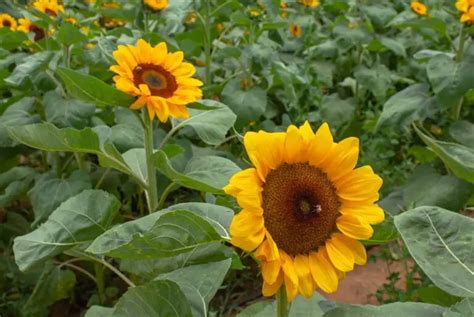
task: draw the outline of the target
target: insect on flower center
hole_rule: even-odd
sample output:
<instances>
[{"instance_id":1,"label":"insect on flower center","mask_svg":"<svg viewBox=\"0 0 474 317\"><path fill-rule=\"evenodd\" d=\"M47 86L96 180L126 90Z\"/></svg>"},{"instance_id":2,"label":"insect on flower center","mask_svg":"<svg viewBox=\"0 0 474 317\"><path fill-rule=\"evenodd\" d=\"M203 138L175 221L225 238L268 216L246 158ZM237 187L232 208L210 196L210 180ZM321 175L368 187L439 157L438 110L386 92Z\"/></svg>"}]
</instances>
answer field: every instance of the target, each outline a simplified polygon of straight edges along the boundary
<instances>
[{"instance_id":1,"label":"insect on flower center","mask_svg":"<svg viewBox=\"0 0 474 317\"><path fill-rule=\"evenodd\" d=\"M325 173L319 169L306 163L285 164L268 173L263 190L263 214L266 228L272 236L278 247L291 255L304 254L314 251L326 241L335 229L335 223L339 213L340 203L335 189Z\"/></svg>"},{"instance_id":2,"label":"insect on flower center","mask_svg":"<svg viewBox=\"0 0 474 317\"><path fill-rule=\"evenodd\" d=\"M141 84L146 84L150 90L151 94L155 96L159 96L167 98L172 96L174 92L177 88L177 83L175 77L169 72L162 67L158 65L150 64L138 64L133 71L134 83L137 87Z\"/></svg>"}]
</instances>

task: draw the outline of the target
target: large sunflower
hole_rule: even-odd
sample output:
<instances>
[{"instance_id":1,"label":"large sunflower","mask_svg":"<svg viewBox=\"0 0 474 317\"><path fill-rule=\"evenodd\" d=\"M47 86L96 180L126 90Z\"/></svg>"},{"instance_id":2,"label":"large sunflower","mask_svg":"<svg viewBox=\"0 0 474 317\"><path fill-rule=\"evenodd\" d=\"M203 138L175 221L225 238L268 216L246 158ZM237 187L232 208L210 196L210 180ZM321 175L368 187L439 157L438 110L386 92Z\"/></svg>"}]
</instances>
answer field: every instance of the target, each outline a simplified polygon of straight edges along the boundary
<instances>
[{"instance_id":1,"label":"large sunflower","mask_svg":"<svg viewBox=\"0 0 474 317\"><path fill-rule=\"evenodd\" d=\"M162 42L153 47L146 41L139 39L136 46L128 45L120 45L113 54L118 64L110 67L117 75L113 78L118 89L138 97L135 103L130 106L131 109L138 109L146 106L151 120L156 115L160 121L165 122L169 116L186 119L189 115L186 105L202 98L202 93L199 88L203 82L190 77L196 72L194 66L189 63L183 62L183 51L168 53L166 42Z\"/></svg>"},{"instance_id":2,"label":"large sunflower","mask_svg":"<svg viewBox=\"0 0 474 317\"><path fill-rule=\"evenodd\" d=\"M57 16L59 12L64 12L64 7L60 4L59 4L57 0L36 0L33 4L34 7L38 10L44 13L48 14L52 16Z\"/></svg>"},{"instance_id":3,"label":"large sunflower","mask_svg":"<svg viewBox=\"0 0 474 317\"><path fill-rule=\"evenodd\" d=\"M4 27L8 28L13 31L15 31L17 27L17 23L15 19L11 16L8 14L2 13L4 14L0 14L0 28Z\"/></svg>"},{"instance_id":4,"label":"large sunflower","mask_svg":"<svg viewBox=\"0 0 474 317\"><path fill-rule=\"evenodd\" d=\"M39 41L44 38L46 34L44 29L37 26L32 23L32 21L27 18L20 18L19 21L18 31L20 31L26 33L33 33L34 35L33 39L35 42Z\"/></svg>"},{"instance_id":5,"label":"large sunflower","mask_svg":"<svg viewBox=\"0 0 474 317\"><path fill-rule=\"evenodd\" d=\"M368 165L354 169L357 162L359 150L359 140L353 137L345 139L338 143L334 142L328 124L324 124L314 133L307 121L301 128L290 126L286 133L248 132L244 137L244 144L250 160L255 167L244 170L234 175L230 180L230 184L224 188L225 192L235 197L242 210L234 217L230 227L231 243L247 251L255 251L256 258L260 260L263 279L263 295L272 296L284 283L289 301L299 293L308 299L318 287L328 293L335 292L344 273L353 270L354 264L364 265L367 258L364 246L358 241L370 238L374 232L371 226L384 220L384 211L374 203L379 199L378 191L383 181Z\"/></svg>"}]
</instances>

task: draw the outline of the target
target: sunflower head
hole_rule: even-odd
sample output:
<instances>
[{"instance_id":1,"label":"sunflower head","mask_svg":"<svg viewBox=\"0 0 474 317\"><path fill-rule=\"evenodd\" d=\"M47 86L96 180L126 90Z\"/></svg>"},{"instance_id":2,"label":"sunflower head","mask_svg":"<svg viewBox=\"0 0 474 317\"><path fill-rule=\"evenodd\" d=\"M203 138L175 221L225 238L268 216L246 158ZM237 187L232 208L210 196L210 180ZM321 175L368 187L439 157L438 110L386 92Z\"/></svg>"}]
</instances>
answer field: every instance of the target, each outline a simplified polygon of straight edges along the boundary
<instances>
[{"instance_id":1,"label":"sunflower head","mask_svg":"<svg viewBox=\"0 0 474 317\"><path fill-rule=\"evenodd\" d=\"M60 4L59 4L57 0L36 0L33 4L34 7L38 10L48 15L56 17L57 16L59 12L64 12L64 7Z\"/></svg>"},{"instance_id":2,"label":"sunflower head","mask_svg":"<svg viewBox=\"0 0 474 317\"><path fill-rule=\"evenodd\" d=\"M183 62L184 55L182 50L169 54L166 43L162 42L153 47L141 38L135 47L131 45L125 46L121 44L113 54L118 64L111 66L111 70L117 74L114 78L117 88L139 98L130 107L135 110L146 106L151 119L157 116L161 122L166 122L169 116L180 118L185 118L189 116L186 105L203 97L200 88L202 82L192 77L196 70L192 64Z\"/></svg>"},{"instance_id":3,"label":"sunflower head","mask_svg":"<svg viewBox=\"0 0 474 317\"><path fill-rule=\"evenodd\" d=\"M168 5L168 0L144 0L144 3L149 7L154 10L161 10L165 9Z\"/></svg>"},{"instance_id":4,"label":"sunflower head","mask_svg":"<svg viewBox=\"0 0 474 317\"><path fill-rule=\"evenodd\" d=\"M4 28L2 27L8 28L13 31L15 31L17 28L17 23L15 19L11 16L8 14L2 13L4 14L0 14L0 28Z\"/></svg>"},{"instance_id":5,"label":"sunflower head","mask_svg":"<svg viewBox=\"0 0 474 317\"><path fill-rule=\"evenodd\" d=\"M44 38L46 34L44 29L37 26L32 23L32 21L27 18L21 18L20 17L19 22L18 30L25 33L33 33L34 35L33 39L35 42L39 41Z\"/></svg>"},{"instance_id":6,"label":"sunflower head","mask_svg":"<svg viewBox=\"0 0 474 317\"><path fill-rule=\"evenodd\" d=\"M318 0L304 0L302 1L303 5L304 5L308 7L314 8L320 5L320 1Z\"/></svg>"},{"instance_id":7,"label":"sunflower head","mask_svg":"<svg viewBox=\"0 0 474 317\"><path fill-rule=\"evenodd\" d=\"M297 38L301 36L302 35L302 31L301 27L297 24L292 22L289 27L289 31L292 35L293 37Z\"/></svg>"},{"instance_id":8,"label":"sunflower head","mask_svg":"<svg viewBox=\"0 0 474 317\"><path fill-rule=\"evenodd\" d=\"M464 13L468 13L471 7L474 7L474 0L457 0L455 4L456 8L460 11Z\"/></svg>"},{"instance_id":9,"label":"sunflower head","mask_svg":"<svg viewBox=\"0 0 474 317\"><path fill-rule=\"evenodd\" d=\"M244 137L244 143L248 156L254 167L242 171L234 175L224 190L235 198L242 209L233 219L230 227L231 243L247 251L254 251L256 258L260 260L263 279L263 294L270 297L284 284L290 301L299 293L308 299L318 287L327 293L336 292L340 278L353 269L355 264L364 265L367 259L365 248L359 240L369 239L373 233L372 225L384 220L384 211L374 203L379 199L378 191L382 184L382 179L374 173L369 166L355 168L359 152L359 139L347 138L338 143L334 142L328 125L324 124L314 133L307 121L302 127L290 126L286 133L248 132Z\"/></svg>"},{"instance_id":10,"label":"sunflower head","mask_svg":"<svg viewBox=\"0 0 474 317\"><path fill-rule=\"evenodd\" d=\"M413 1L412 3L411 1L411 7L413 11L417 14L421 16L427 16L428 12L427 6L422 3L417 1Z\"/></svg>"}]
</instances>

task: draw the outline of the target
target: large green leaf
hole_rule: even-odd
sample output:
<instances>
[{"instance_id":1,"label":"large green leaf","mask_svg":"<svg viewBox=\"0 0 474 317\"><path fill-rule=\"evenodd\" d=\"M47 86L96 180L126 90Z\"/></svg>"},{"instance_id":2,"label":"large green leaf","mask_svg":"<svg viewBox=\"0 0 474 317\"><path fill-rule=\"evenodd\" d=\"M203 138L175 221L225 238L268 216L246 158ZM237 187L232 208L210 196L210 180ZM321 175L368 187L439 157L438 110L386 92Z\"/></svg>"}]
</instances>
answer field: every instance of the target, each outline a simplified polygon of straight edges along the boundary
<instances>
[{"instance_id":1,"label":"large green leaf","mask_svg":"<svg viewBox=\"0 0 474 317\"><path fill-rule=\"evenodd\" d=\"M0 207L4 207L11 203L15 199L26 192L32 182L36 172L33 168L24 166L17 166L4 173L0 173Z\"/></svg>"},{"instance_id":2,"label":"large green leaf","mask_svg":"<svg viewBox=\"0 0 474 317\"><path fill-rule=\"evenodd\" d=\"M332 94L323 98L320 109L321 115L322 120L328 122L331 127L338 129L342 127L346 124L351 121L354 115L356 104L355 100L352 98L346 99L344 100L339 98L338 94Z\"/></svg>"},{"instance_id":3,"label":"large green leaf","mask_svg":"<svg viewBox=\"0 0 474 317\"><path fill-rule=\"evenodd\" d=\"M39 122L40 118L38 114L33 114L35 109L35 98L31 97L25 97L10 105L0 117L0 147L11 147L17 144L9 136L7 128L10 127L17 127L34 123Z\"/></svg>"},{"instance_id":4,"label":"large green leaf","mask_svg":"<svg viewBox=\"0 0 474 317\"><path fill-rule=\"evenodd\" d=\"M198 103L208 107L205 110L189 109L190 115L191 117L179 123L179 126L189 126L193 128L198 135L206 144L217 145L223 142L228 131L234 124L236 120L236 115L225 105L219 102L212 100L202 100Z\"/></svg>"},{"instance_id":5,"label":"large green leaf","mask_svg":"<svg viewBox=\"0 0 474 317\"><path fill-rule=\"evenodd\" d=\"M433 100L428 96L429 86L426 84L415 84L408 87L394 95L384 104L382 112L377 123L376 130L386 126L396 127L399 126L405 126L416 120L424 118L427 116L433 106Z\"/></svg>"},{"instance_id":6,"label":"large green leaf","mask_svg":"<svg viewBox=\"0 0 474 317\"><path fill-rule=\"evenodd\" d=\"M325 298L318 293L314 293L310 299L305 299L301 296L297 296L291 304L289 313L289 317L323 317L325 309L322 304L325 302ZM241 317L272 317L277 315L277 308L276 301L261 301L247 307L241 312L236 316Z\"/></svg>"},{"instance_id":7,"label":"large green leaf","mask_svg":"<svg viewBox=\"0 0 474 317\"><path fill-rule=\"evenodd\" d=\"M184 210L176 210L167 212L160 212L155 222L148 230L143 233L133 233L130 239L125 243L119 243L109 238L113 235L106 233L106 237L104 240L104 235L97 238L89 247L86 251L95 254L103 254L124 259L140 260L153 259L172 257L180 254L189 252L200 246L223 241L221 236L211 224L202 217L192 212Z\"/></svg>"},{"instance_id":8,"label":"large green leaf","mask_svg":"<svg viewBox=\"0 0 474 317\"><path fill-rule=\"evenodd\" d=\"M120 207L119 201L112 195L99 190L86 190L62 203L49 217L47 221L40 226L35 230L25 235L17 237L14 242L13 250L15 256L15 260L19 268L24 271L30 268L34 265L75 246L89 242L107 230Z\"/></svg>"},{"instance_id":9,"label":"large green leaf","mask_svg":"<svg viewBox=\"0 0 474 317\"><path fill-rule=\"evenodd\" d=\"M223 192L222 188L227 184L230 177L241 169L236 164L229 160L221 157L213 156L203 156L191 159L188 163L183 173L179 172L174 168L164 152L159 150L154 156L153 160L155 165L160 172L166 176L173 182L179 185L196 190L218 194L222 194Z\"/></svg>"},{"instance_id":10,"label":"large green leaf","mask_svg":"<svg viewBox=\"0 0 474 317\"><path fill-rule=\"evenodd\" d=\"M398 302L380 306L366 305L341 305L325 313L323 317L381 317L379 316L388 317L414 316L419 317L442 317L445 310L445 308L440 306L422 303L404 302Z\"/></svg>"},{"instance_id":11,"label":"large green leaf","mask_svg":"<svg viewBox=\"0 0 474 317\"><path fill-rule=\"evenodd\" d=\"M44 95L43 100L45 116L47 121L54 124L59 127L66 127L83 128L89 125L90 119L95 114L95 107L93 104L87 103L74 99L65 99L62 95L55 91L50 91Z\"/></svg>"},{"instance_id":12,"label":"large green leaf","mask_svg":"<svg viewBox=\"0 0 474 317\"><path fill-rule=\"evenodd\" d=\"M54 54L53 52L49 51L43 51L32 55L28 58L21 64L16 67L10 76L3 80L12 86L17 87L21 86L36 73L47 66L47 65L51 60Z\"/></svg>"},{"instance_id":13,"label":"large green leaf","mask_svg":"<svg viewBox=\"0 0 474 317\"><path fill-rule=\"evenodd\" d=\"M164 281L153 281L143 285L131 288L120 298L115 307L112 317L128 317L132 316L149 317L191 317L192 315L189 303L187 301L185 296L178 286L173 282L166 280Z\"/></svg>"},{"instance_id":14,"label":"large green leaf","mask_svg":"<svg viewBox=\"0 0 474 317\"><path fill-rule=\"evenodd\" d=\"M57 40L61 43L68 46L82 42L86 40L87 40L87 36L82 33L76 26L70 23L62 23L61 27L59 29L57 36Z\"/></svg>"},{"instance_id":15,"label":"large green leaf","mask_svg":"<svg viewBox=\"0 0 474 317\"><path fill-rule=\"evenodd\" d=\"M134 97L118 90L95 77L76 71L67 68L59 67L56 72L65 84L70 94L76 98L84 101L93 103L100 107L109 106L120 106L129 107L134 101Z\"/></svg>"},{"instance_id":16,"label":"large green leaf","mask_svg":"<svg viewBox=\"0 0 474 317\"><path fill-rule=\"evenodd\" d=\"M89 175L81 171L75 171L67 178L58 178L53 171L51 172L43 174L35 180L35 185L28 193L33 209L35 215L35 219L33 226L42 222L47 219L52 212L63 202L69 198L78 194L84 190L91 189L92 186L89 177Z\"/></svg>"},{"instance_id":17,"label":"large green leaf","mask_svg":"<svg viewBox=\"0 0 474 317\"><path fill-rule=\"evenodd\" d=\"M357 67L354 72L354 75L358 83L363 87L371 92L379 101L383 101L386 97L387 91L390 87L392 83L391 75L389 69L383 65L378 64L369 68L362 66Z\"/></svg>"},{"instance_id":18,"label":"large green leaf","mask_svg":"<svg viewBox=\"0 0 474 317\"><path fill-rule=\"evenodd\" d=\"M104 144L99 136L101 131L100 127L96 127L95 129L87 128L80 130L69 128L60 129L49 123L44 123L15 127L9 127L8 131L13 139L28 146L46 151L53 151L76 152L89 153L97 155L99 159L99 163L104 167L114 168L135 178L140 184L145 185L136 174L135 175L125 162L121 155L113 145L109 143Z\"/></svg>"},{"instance_id":19,"label":"large green leaf","mask_svg":"<svg viewBox=\"0 0 474 317\"><path fill-rule=\"evenodd\" d=\"M396 228L395 228L392 216L389 213L386 217L385 221L379 224L373 226L374 232L372 236L369 240L365 240L362 242L366 245L376 245L388 243L395 240L399 239L399 234Z\"/></svg>"},{"instance_id":20,"label":"large green leaf","mask_svg":"<svg viewBox=\"0 0 474 317\"><path fill-rule=\"evenodd\" d=\"M443 317L461 317L474 316L474 299L472 298L466 298L454 305L447 311L443 314Z\"/></svg>"},{"instance_id":21,"label":"large green leaf","mask_svg":"<svg viewBox=\"0 0 474 317\"><path fill-rule=\"evenodd\" d=\"M114 308L108 307L106 307L94 305L87 310L84 316L85 317L111 317L114 311Z\"/></svg>"},{"instance_id":22,"label":"large green leaf","mask_svg":"<svg viewBox=\"0 0 474 317\"><path fill-rule=\"evenodd\" d=\"M169 273L162 274L158 276L157 280L170 280L176 283L184 294L191 306L191 310L194 317L204 317L208 316L208 307L209 303L214 296L221 285L227 272L230 268L231 258L223 261L191 266L176 270Z\"/></svg>"},{"instance_id":23,"label":"large green leaf","mask_svg":"<svg viewBox=\"0 0 474 317\"><path fill-rule=\"evenodd\" d=\"M474 259L472 251L474 244L474 219L437 207L420 207L401 214L395 217L395 224L415 261L438 287L455 296L468 297L474 297Z\"/></svg>"},{"instance_id":24,"label":"large green leaf","mask_svg":"<svg viewBox=\"0 0 474 317\"><path fill-rule=\"evenodd\" d=\"M11 31L9 28L3 27L1 28L0 29L0 47L4 48L8 50L17 49L23 43L28 40L27 34L23 32L21 32Z\"/></svg>"},{"instance_id":25,"label":"large green leaf","mask_svg":"<svg viewBox=\"0 0 474 317\"><path fill-rule=\"evenodd\" d=\"M474 149L474 124L468 121L463 120L455 122L451 127L450 126L449 133L452 138L463 145L472 149Z\"/></svg>"},{"instance_id":26,"label":"large green leaf","mask_svg":"<svg viewBox=\"0 0 474 317\"><path fill-rule=\"evenodd\" d=\"M453 143L440 141L433 139L425 134L415 126L415 130L420 137L440 158L452 171L457 177L464 179L474 184L474 150L464 146Z\"/></svg>"}]
</instances>

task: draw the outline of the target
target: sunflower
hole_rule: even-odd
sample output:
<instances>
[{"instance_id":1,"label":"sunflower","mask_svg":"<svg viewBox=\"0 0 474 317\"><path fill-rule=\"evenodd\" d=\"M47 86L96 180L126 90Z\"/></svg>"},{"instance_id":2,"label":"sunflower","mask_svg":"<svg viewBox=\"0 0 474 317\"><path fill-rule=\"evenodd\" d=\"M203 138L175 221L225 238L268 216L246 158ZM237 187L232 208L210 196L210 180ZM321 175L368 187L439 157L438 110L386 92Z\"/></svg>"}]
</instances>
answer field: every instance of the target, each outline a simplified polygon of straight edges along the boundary
<instances>
[{"instance_id":1,"label":"sunflower","mask_svg":"<svg viewBox=\"0 0 474 317\"><path fill-rule=\"evenodd\" d=\"M293 36L293 37L297 38L301 36L302 35L302 31L301 27L297 24L295 23L291 23L289 27L289 31Z\"/></svg>"},{"instance_id":2,"label":"sunflower","mask_svg":"<svg viewBox=\"0 0 474 317\"><path fill-rule=\"evenodd\" d=\"M9 14L3 13L4 14L0 14L0 28L4 27L8 28L13 31L15 31L17 27L17 23L15 19L11 16Z\"/></svg>"},{"instance_id":3,"label":"sunflower","mask_svg":"<svg viewBox=\"0 0 474 317\"><path fill-rule=\"evenodd\" d=\"M474 22L474 0L458 0L456 3L456 8L463 13L460 20L464 23L469 23L473 24Z\"/></svg>"},{"instance_id":4,"label":"sunflower","mask_svg":"<svg viewBox=\"0 0 474 317\"><path fill-rule=\"evenodd\" d=\"M156 115L160 121L165 122L169 116L186 119L189 115L186 105L202 98L202 93L199 87L203 84L199 80L192 78L196 70L192 64L183 62L183 52L168 53L167 44L162 42L153 47L141 38L135 47L131 45L125 46L121 44L113 54L118 64L110 67L117 75L113 78L118 89L138 97L135 103L130 106L131 109L138 109L146 106L151 120Z\"/></svg>"},{"instance_id":5,"label":"sunflower","mask_svg":"<svg viewBox=\"0 0 474 317\"><path fill-rule=\"evenodd\" d=\"M356 265L365 265L367 258L365 248L359 240L369 239L373 233L371 225L384 221L384 211L374 203L380 198L378 192L383 182L368 165L354 169L357 162L359 140L353 137L345 139L338 143L334 142L328 125L324 123L315 134L307 121L302 127L290 126L285 133L249 132L244 136L244 144L249 158L255 167L246 169L234 175L224 189L226 193L235 197L242 210L233 218L230 228L232 244L246 251L255 251L256 258L260 260L263 279L263 295L272 296L284 283L289 301L299 293L306 298L311 297L317 287L328 293L337 291L339 280Z\"/></svg>"},{"instance_id":6,"label":"sunflower","mask_svg":"<svg viewBox=\"0 0 474 317\"><path fill-rule=\"evenodd\" d=\"M36 0L33 4L33 5L37 10L55 17L57 16L59 12L64 12L64 8L63 6L59 4L57 0Z\"/></svg>"},{"instance_id":7,"label":"sunflower","mask_svg":"<svg viewBox=\"0 0 474 317\"><path fill-rule=\"evenodd\" d=\"M421 16L427 16L428 9L427 8L423 3L417 1L413 1L412 3L411 1L411 7L413 11L417 14Z\"/></svg>"},{"instance_id":8,"label":"sunflower","mask_svg":"<svg viewBox=\"0 0 474 317\"><path fill-rule=\"evenodd\" d=\"M302 2L305 6L314 8L320 5L320 1L318 0L303 0Z\"/></svg>"},{"instance_id":9,"label":"sunflower","mask_svg":"<svg viewBox=\"0 0 474 317\"><path fill-rule=\"evenodd\" d=\"M32 21L27 18L20 18L19 21L18 31L20 31L26 33L33 33L34 35L33 39L35 42L39 41L44 38L46 34L44 29L37 26L32 23Z\"/></svg>"},{"instance_id":10,"label":"sunflower","mask_svg":"<svg viewBox=\"0 0 474 317\"><path fill-rule=\"evenodd\" d=\"M161 10L165 9L168 5L168 0L144 0L144 3L148 6L154 10Z\"/></svg>"}]
</instances>

